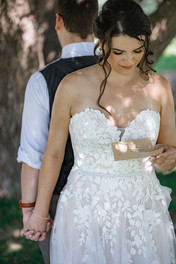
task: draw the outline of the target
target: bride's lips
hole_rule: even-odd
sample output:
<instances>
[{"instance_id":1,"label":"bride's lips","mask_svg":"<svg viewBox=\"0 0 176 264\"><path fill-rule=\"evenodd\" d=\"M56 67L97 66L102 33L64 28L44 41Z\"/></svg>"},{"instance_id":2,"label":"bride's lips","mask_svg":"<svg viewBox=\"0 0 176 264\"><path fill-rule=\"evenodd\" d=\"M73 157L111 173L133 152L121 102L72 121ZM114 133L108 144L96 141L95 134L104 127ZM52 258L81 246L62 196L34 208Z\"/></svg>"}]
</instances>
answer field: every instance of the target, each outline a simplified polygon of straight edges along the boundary
<instances>
[{"instance_id":1,"label":"bride's lips","mask_svg":"<svg viewBox=\"0 0 176 264\"><path fill-rule=\"evenodd\" d=\"M134 66L133 65L129 66L124 66L120 65L122 68L126 69L130 69Z\"/></svg>"}]
</instances>

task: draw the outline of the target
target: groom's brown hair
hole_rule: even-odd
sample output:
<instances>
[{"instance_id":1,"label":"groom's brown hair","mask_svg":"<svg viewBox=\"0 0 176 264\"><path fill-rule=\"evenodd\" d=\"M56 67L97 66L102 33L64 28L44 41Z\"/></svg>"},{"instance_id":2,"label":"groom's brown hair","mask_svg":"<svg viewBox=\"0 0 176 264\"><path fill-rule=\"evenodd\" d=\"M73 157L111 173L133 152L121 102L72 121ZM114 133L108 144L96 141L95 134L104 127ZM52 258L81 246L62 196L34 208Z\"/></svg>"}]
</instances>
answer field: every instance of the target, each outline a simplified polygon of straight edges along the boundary
<instances>
[{"instance_id":1,"label":"groom's brown hair","mask_svg":"<svg viewBox=\"0 0 176 264\"><path fill-rule=\"evenodd\" d=\"M92 34L93 30L93 25L94 21L98 14L98 0L59 0L57 1L57 5L56 12L62 17L64 24L65 28L70 32L76 34L77 34L83 39L84 39L90 34Z\"/></svg>"}]
</instances>

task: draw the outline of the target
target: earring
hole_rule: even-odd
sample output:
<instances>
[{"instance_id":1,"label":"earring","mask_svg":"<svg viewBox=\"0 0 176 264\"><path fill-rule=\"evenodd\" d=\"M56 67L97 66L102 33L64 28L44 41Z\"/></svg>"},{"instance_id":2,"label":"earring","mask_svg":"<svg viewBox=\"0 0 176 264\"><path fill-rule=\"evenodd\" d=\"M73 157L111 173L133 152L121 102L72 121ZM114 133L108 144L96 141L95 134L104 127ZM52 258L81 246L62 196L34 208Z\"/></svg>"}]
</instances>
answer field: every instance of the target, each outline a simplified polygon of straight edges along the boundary
<instances>
[{"instance_id":1,"label":"earring","mask_svg":"<svg viewBox=\"0 0 176 264\"><path fill-rule=\"evenodd\" d=\"M98 52L99 56L102 56L103 53L102 48L100 45L98 48Z\"/></svg>"}]
</instances>

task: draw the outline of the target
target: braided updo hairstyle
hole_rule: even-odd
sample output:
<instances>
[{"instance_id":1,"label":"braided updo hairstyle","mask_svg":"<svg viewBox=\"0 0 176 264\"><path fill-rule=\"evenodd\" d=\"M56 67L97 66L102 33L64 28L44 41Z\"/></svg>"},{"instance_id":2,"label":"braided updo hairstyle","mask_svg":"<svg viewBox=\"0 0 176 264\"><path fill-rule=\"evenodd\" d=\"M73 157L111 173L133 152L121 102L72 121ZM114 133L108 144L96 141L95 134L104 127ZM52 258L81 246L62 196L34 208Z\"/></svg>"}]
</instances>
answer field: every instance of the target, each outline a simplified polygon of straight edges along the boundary
<instances>
[{"instance_id":1,"label":"braided updo hairstyle","mask_svg":"<svg viewBox=\"0 0 176 264\"><path fill-rule=\"evenodd\" d=\"M148 57L154 53L150 49L150 43L149 39L151 34L150 22L148 17L143 11L139 4L138 4L132 0L107 0L104 4L98 16L95 21L94 26L94 31L95 37L99 39L99 41L95 47L94 52L99 64L101 65L105 74L105 78L102 82L100 86L100 91L99 96L97 100L97 105L107 111L100 103L100 100L104 92L106 85L108 76L110 75L111 70L111 66L107 61L109 56L111 52L111 39L116 36L123 35L127 35L131 37L135 38L141 42L144 46L144 55L138 66L140 70L141 75L147 78L150 70L154 71L151 65L154 62ZM97 56L97 49L101 49L101 54ZM143 35L146 39L141 39ZM106 53L105 50L105 45L106 47ZM99 46L101 42L101 47Z\"/></svg>"}]
</instances>

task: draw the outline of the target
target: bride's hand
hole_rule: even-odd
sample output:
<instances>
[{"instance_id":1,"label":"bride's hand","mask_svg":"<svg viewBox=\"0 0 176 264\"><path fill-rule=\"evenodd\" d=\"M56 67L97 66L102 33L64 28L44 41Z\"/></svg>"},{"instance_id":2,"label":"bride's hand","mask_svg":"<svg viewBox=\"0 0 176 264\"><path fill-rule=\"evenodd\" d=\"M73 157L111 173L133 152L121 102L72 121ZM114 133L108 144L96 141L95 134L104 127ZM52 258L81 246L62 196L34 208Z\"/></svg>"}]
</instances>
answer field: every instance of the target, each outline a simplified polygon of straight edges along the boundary
<instances>
[{"instance_id":1,"label":"bride's hand","mask_svg":"<svg viewBox=\"0 0 176 264\"><path fill-rule=\"evenodd\" d=\"M28 239L36 241L43 241L46 237L46 232L48 232L52 226L52 220L50 219L43 219L37 216L37 215L33 213L30 217L28 221L25 225L23 229L21 231L21 236L25 236Z\"/></svg>"},{"instance_id":2,"label":"bride's hand","mask_svg":"<svg viewBox=\"0 0 176 264\"><path fill-rule=\"evenodd\" d=\"M173 169L176 165L176 148L170 146L166 146L165 144L163 152L155 157L152 157L152 161L159 170L169 170ZM157 148L161 146L159 143L156 147Z\"/></svg>"}]
</instances>

